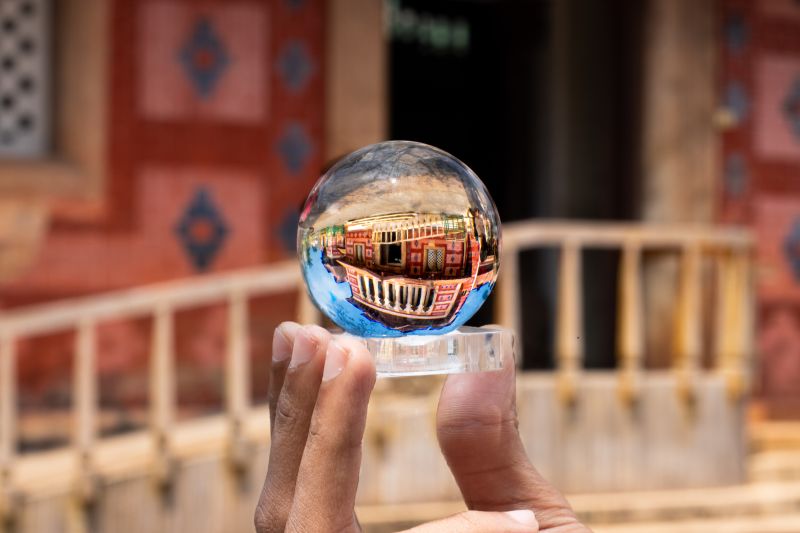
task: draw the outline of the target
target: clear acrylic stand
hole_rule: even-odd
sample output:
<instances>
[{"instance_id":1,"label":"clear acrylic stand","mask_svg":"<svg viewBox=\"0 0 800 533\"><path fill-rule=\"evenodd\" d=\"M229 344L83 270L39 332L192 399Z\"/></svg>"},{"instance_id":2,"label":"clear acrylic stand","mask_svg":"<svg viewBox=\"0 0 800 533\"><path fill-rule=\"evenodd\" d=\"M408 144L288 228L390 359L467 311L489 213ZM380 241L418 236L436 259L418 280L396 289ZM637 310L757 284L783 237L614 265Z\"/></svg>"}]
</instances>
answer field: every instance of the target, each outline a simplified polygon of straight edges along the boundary
<instances>
[{"instance_id":1,"label":"clear acrylic stand","mask_svg":"<svg viewBox=\"0 0 800 533\"><path fill-rule=\"evenodd\" d=\"M375 359L378 377L392 377L489 371L500 370L503 366L504 354L513 350L513 333L509 330L497 327L476 328L472 327L461 327L456 331L441 335L421 336L411 335L403 337L385 338L361 338Z\"/></svg>"}]
</instances>

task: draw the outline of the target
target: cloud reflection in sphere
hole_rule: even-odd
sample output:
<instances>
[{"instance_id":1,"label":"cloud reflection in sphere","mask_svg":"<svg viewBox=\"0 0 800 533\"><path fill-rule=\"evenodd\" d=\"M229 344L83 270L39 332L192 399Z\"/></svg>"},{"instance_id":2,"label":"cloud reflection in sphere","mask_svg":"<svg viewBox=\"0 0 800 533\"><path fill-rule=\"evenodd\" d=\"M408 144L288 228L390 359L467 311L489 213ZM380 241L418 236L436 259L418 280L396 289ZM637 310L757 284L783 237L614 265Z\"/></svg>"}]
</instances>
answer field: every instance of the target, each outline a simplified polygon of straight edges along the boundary
<instances>
[{"instance_id":1,"label":"cloud reflection in sphere","mask_svg":"<svg viewBox=\"0 0 800 533\"><path fill-rule=\"evenodd\" d=\"M330 319L349 333L363 337L390 337L447 333L461 326L475 313L491 292L497 276L500 245L500 223L496 208L483 183L465 164L446 152L424 144L406 141L388 141L363 148L339 160L313 187L301 215L298 230L298 253L308 291L315 303Z\"/></svg>"}]
</instances>

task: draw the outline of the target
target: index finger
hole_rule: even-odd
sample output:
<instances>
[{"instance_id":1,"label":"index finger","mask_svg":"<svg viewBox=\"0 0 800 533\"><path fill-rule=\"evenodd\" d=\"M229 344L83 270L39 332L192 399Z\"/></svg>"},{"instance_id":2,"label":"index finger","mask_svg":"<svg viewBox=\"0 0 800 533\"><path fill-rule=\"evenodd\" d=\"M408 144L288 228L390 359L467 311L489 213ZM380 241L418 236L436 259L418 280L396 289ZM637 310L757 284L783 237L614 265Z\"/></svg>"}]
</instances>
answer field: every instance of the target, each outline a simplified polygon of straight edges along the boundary
<instances>
[{"instance_id":1,"label":"index finger","mask_svg":"<svg viewBox=\"0 0 800 533\"><path fill-rule=\"evenodd\" d=\"M328 345L323 376L298 474L294 500L287 524L286 532L330 532L352 533L360 530L355 519L354 508L361 458L362 443L366 421L368 401L376 379L374 361L363 344L351 338L339 337Z\"/></svg>"}]
</instances>

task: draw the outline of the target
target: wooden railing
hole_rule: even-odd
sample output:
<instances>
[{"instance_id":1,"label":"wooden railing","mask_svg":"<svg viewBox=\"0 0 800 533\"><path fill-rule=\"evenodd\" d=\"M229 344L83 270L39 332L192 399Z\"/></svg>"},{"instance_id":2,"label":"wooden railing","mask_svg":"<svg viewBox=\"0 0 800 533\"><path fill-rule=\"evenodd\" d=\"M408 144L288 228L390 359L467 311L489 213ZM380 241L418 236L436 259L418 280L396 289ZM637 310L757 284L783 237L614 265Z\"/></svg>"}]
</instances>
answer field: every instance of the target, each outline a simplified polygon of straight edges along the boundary
<instances>
[{"instance_id":1,"label":"wooden railing","mask_svg":"<svg viewBox=\"0 0 800 533\"><path fill-rule=\"evenodd\" d=\"M79 473L74 485L82 498L90 497L93 485L93 454L97 440L98 387L96 330L100 322L151 316L153 323L152 344L150 362L150 402L149 431L155 453L152 463L157 482L168 483L172 460L171 450L175 428L176 392L174 341L174 318L177 311L222 302L228 303L227 344L225 357L225 410L234 458L242 455L235 451L244 445L241 430L250 409L248 350L248 298L295 291L302 283L296 260L263 268L201 277L55 303L6 313L0 317L0 521L13 510L16 492L14 488L17 438L16 346L20 339L72 329L76 331L73 388L75 400L72 407L74 431L71 445ZM320 317L303 291L299 291L299 321L318 322Z\"/></svg>"},{"instance_id":2,"label":"wooden railing","mask_svg":"<svg viewBox=\"0 0 800 533\"><path fill-rule=\"evenodd\" d=\"M15 468L18 462L17 436L16 346L20 339L71 329L76 331L73 387L76 401L71 406L75 429L70 449L76 466L74 483L80 500L92 498L98 437L97 325L103 321L151 316L153 324L150 364L150 411L147 435L153 455L149 461L160 484L169 484L176 430L176 381L174 345L174 316L180 310L215 303L228 303L227 344L225 356L225 423L231 458L234 464L245 459L247 443L243 428L252 412L248 360L248 300L253 297L298 290L302 283L296 261L287 261L259 269L212 275L8 312L0 317L0 524L15 508ZM603 224L529 222L508 224L504 227L501 271L496 300L496 320L522 336L519 252L540 247L557 247L560 251L556 330L556 373L563 400L573 400L580 378L583 357L581 263L582 251L588 248L620 249L618 344L620 396L630 402L637 396L637 383L643 371L644 345L642 252L650 250L672 251L680 256L679 314L675 332L677 352L673 367L681 379L680 393L691 398L692 380L700 371L701 341L701 262L709 258L718 265L715 371L725 374L732 397L738 397L745 388L752 345L753 297L751 285L751 238L745 231L699 227L653 227L630 224ZM319 315L301 289L298 321L319 322Z\"/></svg>"},{"instance_id":3,"label":"wooden railing","mask_svg":"<svg viewBox=\"0 0 800 533\"><path fill-rule=\"evenodd\" d=\"M368 306L400 316L423 319L428 318L439 318L433 315L434 304L437 300L437 294L438 283L432 280L414 280L399 276L384 277L368 270L352 266L342 261L339 261L347 273L348 279L355 278L358 291L353 291L355 298Z\"/></svg>"},{"instance_id":4,"label":"wooden railing","mask_svg":"<svg viewBox=\"0 0 800 533\"><path fill-rule=\"evenodd\" d=\"M520 277L519 256L522 251L540 248L556 248L560 254L558 277L555 346L556 366L562 398L567 402L573 400L583 361L582 288L582 251L589 249L608 249L620 251L617 347L620 394L625 401L636 400L638 378L643 370L645 338L643 296L643 252L655 251L679 255L679 280L675 326L675 357L672 367L680 379L679 393L692 400L692 380L700 370L702 323L702 262L709 259L716 267L716 302L710 307L715 314L714 370L725 374L731 398L738 398L744 391L753 352L754 302L752 279L752 238L746 230L686 225L598 224L527 221L505 225L496 313L497 322L516 331L518 346L523 334L519 283Z\"/></svg>"}]
</instances>

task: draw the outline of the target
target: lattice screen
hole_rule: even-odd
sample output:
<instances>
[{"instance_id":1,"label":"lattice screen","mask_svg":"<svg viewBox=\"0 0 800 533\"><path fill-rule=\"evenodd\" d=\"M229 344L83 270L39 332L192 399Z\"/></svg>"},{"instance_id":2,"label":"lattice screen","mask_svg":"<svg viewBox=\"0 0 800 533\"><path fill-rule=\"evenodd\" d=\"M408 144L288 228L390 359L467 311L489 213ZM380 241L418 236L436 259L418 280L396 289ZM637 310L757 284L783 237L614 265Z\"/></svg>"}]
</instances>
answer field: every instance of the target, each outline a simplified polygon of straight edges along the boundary
<instances>
[{"instance_id":1,"label":"lattice screen","mask_svg":"<svg viewBox=\"0 0 800 533\"><path fill-rule=\"evenodd\" d=\"M51 0L0 0L0 158L39 157L47 155L49 151L51 122L50 100L51 66Z\"/></svg>"},{"instance_id":2,"label":"lattice screen","mask_svg":"<svg viewBox=\"0 0 800 533\"><path fill-rule=\"evenodd\" d=\"M444 249L440 248L433 249L428 249L426 256L426 270L432 272L439 272L443 269L444 263Z\"/></svg>"}]
</instances>

